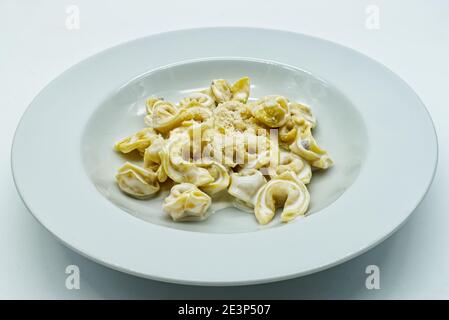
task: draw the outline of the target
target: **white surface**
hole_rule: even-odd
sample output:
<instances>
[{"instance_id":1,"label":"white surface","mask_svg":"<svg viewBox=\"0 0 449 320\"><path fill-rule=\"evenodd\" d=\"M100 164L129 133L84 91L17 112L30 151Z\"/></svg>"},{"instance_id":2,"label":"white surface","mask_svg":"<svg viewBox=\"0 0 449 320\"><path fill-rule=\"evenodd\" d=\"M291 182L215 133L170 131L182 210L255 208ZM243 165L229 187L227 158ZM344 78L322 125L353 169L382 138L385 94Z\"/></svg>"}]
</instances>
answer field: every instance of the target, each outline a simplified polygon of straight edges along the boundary
<instances>
[{"instance_id":1,"label":"white surface","mask_svg":"<svg viewBox=\"0 0 449 320\"><path fill-rule=\"evenodd\" d=\"M119 5L104 1L45 2L39 1L19 4L15 1L3 1L0 5L0 85L3 91L0 97L1 119L1 177L4 182L0 187L0 249L1 255L0 297L7 298L269 298L449 298L449 235L448 198L445 193L449 179L449 171L443 164L448 162L449 119L447 110L449 74L447 58L449 54L449 3L445 0L404 2L396 1L318 1L301 5L291 1L278 1L268 4L235 1L234 10L230 0L226 8L213 7L206 15L209 2L198 1L199 10L189 2L124 3ZM291 30L329 39L360 51L383 63L411 85L429 109L435 123L439 137L440 163L434 183L428 194L407 224L397 233L382 244L362 256L335 268L310 276L274 284L237 288L206 288L171 285L137 278L104 268L79 256L62 246L36 222L23 206L13 186L9 165L9 150L14 130L21 115L31 100L50 80L75 63L103 49L127 40L166 30L215 25L247 25ZM82 29L75 31L66 31L64 23L67 4L79 4ZM379 265L381 273L381 290L365 290L365 267L370 264ZM69 291L65 287L65 267L70 264L77 264L81 271L81 289ZM365 9L367 4L378 4L380 11L380 30L365 29Z\"/></svg>"},{"instance_id":2,"label":"white surface","mask_svg":"<svg viewBox=\"0 0 449 320\"><path fill-rule=\"evenodd\" d=\"M374 246L393 232L408 218L428 189L434 175L437 156L436 136L429 115L416 95L404 82L380 64L350 49L312 37L274 30L249 28L204 28L172 32L129 42L96 55L65 72L42 91L26 111L16 132L11 158L15 181L25 204L45 227L70 248L108 266L147 278L185 284L222 285L263 283L312 273L349 259ZM258 97L274 93L305 102L312 107L318 119L318 142L329 150L336 165L310 184L312 207L317 202L321 211L277 228L275 221L259 227L253 217L236 209L218 213L200 223L181 224L170 221L162 211L160 201L133 201L118 190L113 177L123 161L112 149L113 143L132 132L140 131L146 107L138 102L152 95L161 96L170 101L182 91L200 87L214 78L237 79L243 75L250 76L255 87L252 93ZM191 45L180 53L169 52L173 43ZM272 43L272 49L256 46L251 41ZM125 213L123 209L146 218L147 222ZM248 58L209 58L218 54L227 57L252 57ZM171 67L166 66L180 61L188 61ZM248 218L239 221L234 215ZM333 59L339 63L322 63ZM214 43L215 37L221 38L220 43ZM30 167L29 154L34 156ZM144 73L162 67L160 71ZM286 50L280 54L277 47Z\"/></svg>"}]
</instances>

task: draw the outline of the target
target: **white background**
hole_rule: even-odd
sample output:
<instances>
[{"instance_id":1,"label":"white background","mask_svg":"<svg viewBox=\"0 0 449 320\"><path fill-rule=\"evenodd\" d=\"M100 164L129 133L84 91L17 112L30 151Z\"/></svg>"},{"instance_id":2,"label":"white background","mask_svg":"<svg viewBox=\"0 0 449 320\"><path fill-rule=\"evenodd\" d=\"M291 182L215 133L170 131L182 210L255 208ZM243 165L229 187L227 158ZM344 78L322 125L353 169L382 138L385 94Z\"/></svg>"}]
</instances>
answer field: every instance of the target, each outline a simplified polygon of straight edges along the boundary
<instances>
[{"instance_id":1,"label":"white background","mask_svg":"<svg viewBox=\"0 0 449 320\"><path fill-rule=\"evenodd\" d=\"M296 1L292 0L260 1L229 0L225 1L106 1L16 1L0 0L0 181L0 298L178 298L278 298L282 299L305 298L355 298L360 299L383 298L449 298L449 198L448 193L449 173L447 165L449 157L449 0L423 1L362 0L344 1ZM57 242L26 210L15 190L10 169L10 151L14 130L22 114L35 95L50 81L72 65L106 48L132 39L170 30L195 27L224 25L264 27L294 31L324 38L355 49L383 63L411 85L424 102L433 117L439 138L440 153L438 170L433 184L426 197L405 226L385 242L363 255L344 264L310 276L272 284L242 287L196 287L167 284L138 278L105 268L74 253ZM366 290L365 285L365 267L371 264L379 265L381 278L381 290ZM71 264L79 266L81 273L81 290L67 290L65 286L65 267ZM67 5L78 5L80 12L80 29L69 31L65 26ZM368 16L365 11L368 5L377 5L380 11L380 30L370 30L364 25Z\"/></svg>"}]
</instances>

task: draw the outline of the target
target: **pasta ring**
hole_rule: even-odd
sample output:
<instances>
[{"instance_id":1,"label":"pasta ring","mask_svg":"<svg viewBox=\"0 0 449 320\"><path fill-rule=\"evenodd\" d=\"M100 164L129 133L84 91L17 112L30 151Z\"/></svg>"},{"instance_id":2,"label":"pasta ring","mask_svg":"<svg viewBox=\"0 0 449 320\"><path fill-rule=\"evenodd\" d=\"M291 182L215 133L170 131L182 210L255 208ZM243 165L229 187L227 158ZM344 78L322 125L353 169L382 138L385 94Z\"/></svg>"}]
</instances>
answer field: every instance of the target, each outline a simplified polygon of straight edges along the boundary
<instances>
[{"instance_id":1,"label":"pasta ring","mask_svg":"<svg viewBox=\"0 0 449 320\"><path fill-rule=\"evenodd\" d=\"M309 161L313 167L322 169L326 169L333 165L333 161L329 156L326 150L320 148L317 144L311 132L311 127L308 125L304 131L297 135L296 141L290 145L290 150L296 154Z\"/></svg>"},{"instance_id":2,"label":"pasta ring","mask_svg":"<svg viewBox=\"0 0 449 320\"><path fill-rule=\"evenodd\" d=\"M277 166L271 172L275 173L270 176L274 178L288 171L295 175L299 180L305 184L310 183L312 176L312 172L310 164L295 154L284 151L280 152L279 162Z\"/></svg>"},{"instance_id":3,"label":"pasta ring","mask_svg":"<svg viewBox=\"0 0 449 320\"><path fill-rule=\"evenodd\" d=\"M225 166L215 161L212 161L209 163L199 165L206 168L210 174L214 179L214 181L201 186L200 189L211 195L215 194L227 188L230 182L230 177L227 170Z\"/></svg>"},{"instance_id":4,"label":"pasta ring","mask_svg":"<svg viewBox=\"0 0 449 320\"><path fill-rule=\"evenodd\" d=\"M313 129L316 125L316 119L311 110L308 106L295 102L290 102L289 105L289 109L292 116L292 118L294 118L296 122L300 122L301 120L302 119L312 127Z\"/></svg>"},{"instance_id":5,"label":"pasta ring","mask_svg":"<svg viewBox=\"0 0 449 320\"><path fill-rule=\"evenodd\" d=\"M199 167L197 164L187 161L183 156L183 152L188 148L190 151L190 143L188 139L184 139L170 142L163 146L161 153L160 151L162 165L163 169L169 178L178 183L190 183L199 186L205 185L214 181L214 179L207 169Z\"/></svg>"},{"instance_id":6,"label":"pasta ring","mask_svg":"<svg viewBox=\"0 0 449 320\"><path fill-rule=\"evenodd\" d=\"M268 182L261 172L255 169L244 169L237 173L231 173L231 181L228 189L228 193L241 201L246 205L251 207L255 206L257 191Z\"/></svg>"},{"instance_id":7,"label":"pasta ring","mask_svg":"<svg viewBox=\"0 0 449 320\"><path fill-rule=\"evenodd\" d=\"M205 193L198 189L195 185L187 183L182 183L172 187L169 196L164 199L163 206L163 210L175 221L192 221L201 220L205 218L211 203L211 198Z\"/></svg>"},{"instance_id":8,"label":"pasta ring","mask_svg":"<svg viewBox=\"0 0 449 320\"><path fill-rule=\"evenodd\" d=\"M235 82L230 89L232 94L232 100L238 101L244 103L246 103L249 97L250 93L250 81L249 77L243 77Z\"/></svg>"},{"instance_id":9,"label":"pasta ring","mask_svg":"<svg viewBox=\"0 0 449 320\"><path fill-rule=\"evenodd\" d=\"M171 103L166 101L162 100L155 102L152 109L152 113L145 116L144 120L147 125L155 129L160 132L165 133L178 126L179 126L184 119L181 110L183 109L179 109Z\"/></svg>"},{"instance_id":10,"label":"pasta ring","mask_svg":"<svg viewBox=\"0 0 449 320\"><path fill-rule=\"evenodd\" d=\"M279 128L279 138L281 142L288 145L292 143L296 138L297 133L298 131L297 127L293 121L292 119L289 119L283 126Z\"/></svg>"},{"instance_id":11,"label":"pasta ring","mask_svg":"<svg viewBox=\"0 0 449 320\"><path fill-rule=\"evenodd\" d=\"M277 128L283 126L287 122L289 114L288 101L287 99L281 96L266 96L254 103L251 110L254 117L266 125L271 128Z\"/></svg>"},{"instance_id":12,"label":"pasta ring","mask_svg":"<svg viewBox=\"0 0 449 320\"><path fill-rule=\"evenodd\" d=\"M212 95L214 97L215 101L217 104L225 102L231 100L232 96L232 94L231 89L229 84L226 80L222 79L217 79L212 81L210 89L211 89Z\"/></svg>"},{"instance_id":13,"label":"pasta ring","mask_svg":"<svg viewBox=\"0 0 449 320\"><path fill-rule=\"evenodd\" d=\"M158 137L158 134L151 128L146 128L128 137L121 140L115 144L114 149L125 154L132 152L134 150L138 150L142 155L145 150L152 142L152 141Z\"/></svg>"},{"instance_id":14,"label":"pasta ring","mask_svg":"<svg viewBox=\"0 0 449 320\"><path fill-rule=\"evenodd\" d=\"M260 224L266 224L273 219L277 207L283 207L281 215L281 221L286 222L290 221L299 215L304 215L308 208L310 201L310 195L305 185L290 174L285 174L284 174L269 181L266 185L261 188L257 194L256 204L254 212L257 219Z\"/></svg>"},{"instance_id":15,"label":"pasta ring","mask_svg":"<svg viewBox=\"0 0 449 320\"><path fill-rule=\"evenodd\" d=\"M188 96L180 101L180 106L186 108L194 106L198 106L207 108L211 109L215 107L215 102L213 98L209 95L205 93L199 92L196 92L192 93Z\"/></svg>"},{"instance_id":16,"label":"pasta ring","mask_svg":"<svg viewBox=\"0 0 449 320\"><path fill-rule=\"evenodd\" d=\"M116 180L119 187L123 192L135 198L142 199L148 198L153 195L158 191L160 187L158 182L156 173L150 170L142 168L128 162L120 168L116 176Z\"/></svg>"}]
</instances>

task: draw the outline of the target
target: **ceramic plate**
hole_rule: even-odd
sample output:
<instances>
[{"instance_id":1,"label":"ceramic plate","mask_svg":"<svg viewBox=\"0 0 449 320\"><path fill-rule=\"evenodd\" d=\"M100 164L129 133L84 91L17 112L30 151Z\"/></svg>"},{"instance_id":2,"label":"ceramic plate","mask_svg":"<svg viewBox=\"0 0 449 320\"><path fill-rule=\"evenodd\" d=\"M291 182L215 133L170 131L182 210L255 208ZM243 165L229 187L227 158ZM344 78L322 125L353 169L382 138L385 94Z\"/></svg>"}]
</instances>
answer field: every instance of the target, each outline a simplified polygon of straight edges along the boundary
<instances>
[{"instance_id":1,"label":"ceramic plate","mask_svg":"<svg viewBox=\"0 0 449 320\"><path fill-rule=\"evenodd\" d=\"M244 28L205 28L164 33L132 41L104 51L72 67L47 86L33 101L25 113L17 129L12 150L12 169L17 188L28 209L48 230L70 248L106 266L139 276L170 282L206 285L234 285L269 282L304 275L336 265L360 254L382 241L403 224L424 196L433 178L437 159L437 141L431 118L420 100L407 84L385 67L360 53L328 41L290 32ZM318 118L317 139L331 154L336 164L332 169L314 176L310 189L312 200L308 216L283 224L276 220L265 226L258 225L253 215L229 208L218 211L205 221L192 223L173 223L161 210L162 195L146 202L123 196L114 182L114 174L124 160L111 149L117 140L143 127L144 101L150 95L163 96L170 100L176 100L192 91L208 86L211 79L222 78L233 80L248 75L252 80L251 97L276 93L310 105Z\"/></svg>"}]
</instances>

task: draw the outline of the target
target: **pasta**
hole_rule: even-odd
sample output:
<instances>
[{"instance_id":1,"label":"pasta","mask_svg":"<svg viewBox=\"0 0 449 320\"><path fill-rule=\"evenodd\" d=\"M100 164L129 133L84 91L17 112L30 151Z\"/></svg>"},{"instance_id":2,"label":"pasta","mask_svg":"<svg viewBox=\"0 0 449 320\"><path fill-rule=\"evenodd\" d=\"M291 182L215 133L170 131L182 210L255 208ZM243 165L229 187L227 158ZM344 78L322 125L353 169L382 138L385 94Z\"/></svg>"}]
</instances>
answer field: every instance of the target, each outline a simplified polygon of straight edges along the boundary
<instances>
[{"instance_id":1,"label":"pasta","mask_svg":"<svg viewBox=\"0 0 449 320\"><path fill-rule=\"evenodd\" d=\"M262 122L269 127L274 128L280 127L285 124L288 119L289 111L288 100L281 96L266 96L252 104L251 109L253 116L257 119Z\"/></svg>"},{"instance_id":2,"label":"pasta","mask_svg":"<svg viewBox=\"0 0 449 320\"><path fill-rule=\"evenodd\" d=\"M268 182L261 172L255 169L244 169L239 172L231 174L231 183L228 190L229 194L230 194L241 201L247 206L254 207L256 203L256 195L259 190L263 186Z\"/></svg>"},{"instance_id":3,"label":"pasta","mask_svg":"<svg viewBox=\"0 0 449 320\"><path fill-rule=\"evenodd\" d=\"M218 80L213 80L211 86L211 91L214 99L216 103L222 103L231 100L232 96L232 94L231 89L229 84L226 80L222 79L216 79Z\"/></svg>"},{"instance_id":4,"label":"pasta","mask_svg":"<svg viewBox=\"0 0 449 320\"><path fill-rule=\"evenodd\" d=\"M316 127L316 119L315 117L312 113L310 108L309 107L296 102L290 102L289 104L289 108L291 116L294 121L299 124L303 121L310 125L311 129L312 128Z\"/></svg>"},{"instance_id":5,"label":"pasta","mask_svg":"<svg viewBox=\"0 0 449 320\"><path fill-rule=\"evenodd\" d=\"M200 187L202 190L211 195L215 194L227 188L230 182L230 177L228 172L226 168L221 164L215 161L199 166L204 166L209 173L213 178L214 180Z\"/></svg>"},{"instance_id":6,"label":"pasta","mask_svg":"<svg viewBox=\"0 0 449 320\"><path fill-rule=\"evenodd\" d=\"M209 108L211 109L215 107L215 103L213 98L209 95L204 93L196 92L191 94L187 97L183 99L179 103L181 107L183 107L187 108L193 106L199 106Z\"/></svg>"},{"instance_id":7,"label":"pasta","mask_svg":"<svg viewBox=\"0 0 449 320\"><path fill-rule=\"evenodd\" d=\"M250 79L247 77L245 77L240 79L233 84L231 88L232 96L232 100L238 101L244 103L246 103L249 97L250 89Z\"/></svg>"},{"instance_id":8,"label":"pasta","mask_svg":"<svg viewBox=\"0 0 449 320\"><path fill-rule=\"evenodd\" d=\"M122 191L131 196L137 198L141 198L141 199L150 197L158 191L160 187L158 182L156 173L150 170L139 167L130 163L125 163L119 170L116 178L118 185Z\"/></svg>"},{"instance_id":9,"label":"pasta","mask_svg":"<svg viewBox=\"0 0 449 320\"><path fill-rule=\"evenodd\" d=\"M208 88L191 93L175 104L153 95L146 100L146 115L143 120L147 127L117 142L114 146L115 150L125 155L134 153L142 159L141 164L125 163L118 171L116 178L117 185L125 194L138 199L145 199L157 194L161 184L173 183L169 194L163 201L162 209L175 221L193 221L204 220L212 211L213 200L221 194L228 194L234 198L234 205L252 210L258 223L267 224L275 217L277 209L281 209L280 221L287 222L306 214L310 203L310 195L306 186L311 182L313 170L325 170L334 164L327 151L319 147L311 131L318 125L311 108L280 95L270 95L250 100L250 77L244 77L232 83L224 79L213 80Z\"/></svg>"},{"instance_id":10,"label":"pasta","mask_svg":"<svg viewBox=\"0 0 449 320\"><path fill-rule=\"evenodd\" d=\"M309 161L313 167L322 169L326 169L332 166L333 162L326 151L318 146L311 132L311 127L309 124L303 131L297 134L295 142L290 145L290 150L296 154Z\"/></svg>"},{"instance_id":11,"label":"pasta","mask_svg":"<svg viewBox=\"0 0 449 320\"><path fill-rule=\"evenodd\" d=\"M167 132L176 127L179 126L184 119L185 113L185 109L178 108L171 103L163 100L160 100L155 102L152 106L151 111L145 118L145 122L147 125L160 132Z\"/></svg>"},{"instance_id":12,"label":"pasta","mask_svg":"<svg viewBox=\"0 0 449 320\"><path fill-rule=\"evenodd\" d=\"M183 221L200 220L205 218L209 207L211 203L211 198L206 194L197 188L195 185L187 183L183 183L173 186L168 197L164 199L163 210L175 221Z\"/></svg>"},{"instance_id":13,"label":"pasta","mask_svg":"<svg viewBox=\"0 0 449 320\"><path fill-rule=\"evenodd\" d=\"M115 144L115 150L124 153L124 154L132 152L134 150L138 150L142 155L145 150L151 143L151 141L157 137L157 134L154 129L150 128L146 128L128 137L121 140Z\"/></svg>"},{"instance_id":14,"label":"pasta","mask_svg":"<svg viewBox=\"0 0 449 320\"><path fill-rule=\"evenodd\" d=\"M277 166L270 171L272 179L273 178L286 172L290 172L291 174L296 176L299 180L305 184L310 183L312 176L312 172L310 164L305 161L300 157L292 153L284 151L280 151L279 158L279 162Z\"/></svg>"},{"instance_id":15,"label":"pasta","mask_svg":"<svg viewBox=\"0 0 449 320\"><path fill-rule=\"evenodd\" d=\"M258 191L256 200L255 213L257 220L262 224L266 224L272 220L274 216L277 207L282 206L281 221L288 222L296 217L305 213L309 205L310 199L309 193L305 185L300 180L293 176L291 171L287 171L284 173L275 177Z\"/></svg>"},{"instance_id":16,"label":"pasta","mask_svg":"<svg viewBox=\"0 0 449 320\"><path fill-rule=\"evenodd\" d=\"M214 179L207 169L201 167L195 163L184 159L183 152L188 147L188 139L178 136L177 139L173 139L173 141L168 141L160 152L162 165L163 169L167 175L171 179L175 182L180 183L190 183L199 186L208 184L214 181Z\"/></svg>"}]
</instances>

